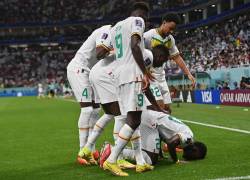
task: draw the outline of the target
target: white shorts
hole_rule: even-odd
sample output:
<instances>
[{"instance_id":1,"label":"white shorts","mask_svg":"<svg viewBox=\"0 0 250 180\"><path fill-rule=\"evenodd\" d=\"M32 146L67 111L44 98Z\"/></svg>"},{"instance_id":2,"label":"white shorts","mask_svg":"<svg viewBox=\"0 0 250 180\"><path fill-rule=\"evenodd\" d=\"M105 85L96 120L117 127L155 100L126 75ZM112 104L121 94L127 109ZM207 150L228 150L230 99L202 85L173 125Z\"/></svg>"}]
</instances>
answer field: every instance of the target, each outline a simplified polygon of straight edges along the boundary
<instances>
[{"instance_id":1,"label":"white shorts","mask_svg":"<svg viewBox=\"0 0 250 180\"><path fill-rule=\"evenodd\" d=\"M150 152L158 154L160 151L160 140L159 133L156 127L151 127L143 123L143 115L142 116L142 122L139 127L140 127L141 140L141 144L142 148L143 149ZM142 115L143 113L144 111L143 110Z\"/></svg>"},{"instance_id":2,"label":"white shorts","mask_svg":"<svg viewBox=\"0 0 250 180\"><path fill-rule=\"evenodd\" d=\"M155 81L154 83L150 83L150 89L155 98L156 101L161 100L163 100L163 96L160 90L159 83L158 85Z\"/></svg>"},{"instance_id":3,"label":"white shorts","mask_svg":"<svg viewBox=\"0 0 250 180\"><path fill-rule=\"evenodd\" d=\"M113 102L118 101L117 94L117 88L115 82L114 75L112 72L112 68L111 70L112 63L111 63L107 65L103 59L93 66L93 67L90 72L89 78L90 80L91 85L92 85L95 96L95 101L100 101L101 104L104 104Z\"/></svg>"},{"instance_id":4,"label":"white shorts","mask_svg":"<svg viewBox=\"0 0 250 180\"><path fill-rule=\"evenodd\" d=\"M156 88L155 89L156 93L158 90L156 87L158 87L161 93L164 103L165 104L170 104L172 103L169 89L166 81L161 81L163 82L154 81L156 82L152 82L151 85L151 86Z\"/></svg>"},{"instance_id":5,"label":"white shorts","mask_svg":"<svg viewBox=\"0 0 250 180\"><path fill-rule=\"evenodd\" d=\"M193 140L193 133L190 128L178 119L172 116L170 116L164 113L151 110L144 110L142 114L142 120L141 124L153 128L157 127L158 131L164 138L165 139L169 139L173 137L173 136L177 134L180 136L181 142L183 144L184 144L189 140L187 139Z\"/></svg>"},{"instance_id":6,"label":"white shorts","mask_svg":"<svg viewBox=\"0 0 250 180\"><path fill-rule=\"evenodd\" d=\"M133 111L142 111L146 109L146 105L145 96L142 91L142 83L140 82L130 82L132 83L123 84L118 87L118 92L117 90L118 95L118 99L121 112L122 115L127 115L128 112Z\"/></svg>"},{"instance_id":7,"label":"white shorts","mask_svg":"<svg viewBox=\"0 0 250 180\"><path fill-rule=\"evenodd\" d=\"M94 95L89 79L89 71L82 67L79 67L75 66L71 61L67 68L67 77L70 85L78 102L92 102L93 99L94 101Z\"/></svg>"}]
</instances>

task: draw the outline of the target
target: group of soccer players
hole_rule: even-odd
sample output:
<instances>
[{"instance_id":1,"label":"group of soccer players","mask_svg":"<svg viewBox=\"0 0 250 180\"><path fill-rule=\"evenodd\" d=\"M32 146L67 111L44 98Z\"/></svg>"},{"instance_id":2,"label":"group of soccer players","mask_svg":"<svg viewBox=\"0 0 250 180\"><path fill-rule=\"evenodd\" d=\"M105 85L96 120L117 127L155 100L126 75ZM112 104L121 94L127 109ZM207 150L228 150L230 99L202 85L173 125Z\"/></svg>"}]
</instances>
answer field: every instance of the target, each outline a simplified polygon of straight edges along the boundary
<instances>
[{"instance_id":1,"label":"group of soccer players","mask_svg":"<svg viewBox=\"0 0 250 180\"><path fill-rule=\"evenodd\" d=\"M75 96L81 107L81 111L78 123L79 131L80 149L77 159L79 163L84 165L91 164L98 164L94 155L95 149L95 143L97 139L101 134L106 125L114 118L115 120L113 137L115 142L114 146L106 145L101 154L100 161L100 165L104 170L108 170L118 176L128 176L128 173L124 172L123 169L134 169L139 173L152 170L153 166L157 161L160 153L161 140L168 144L169 153L174 163L180 163L176 154L176 147L183 147L183 155L184 159L189 160L201 159L205 157L206 153L206 146L202 143L198 142L194 142L193 134L189 127L177 119L169 115L171 112L169 105L171 101L169 90L165 78L164 63L169 59L174 60L193 83L195 85L195 79L188 70L175 44L175 40L171 34L179 22L179 17L175 14L168 14L163 17L161 26L150 30L144 33L145 27L145 23L148 19L149 9L147 4L142 2L137 2L132 6L130 16L124 20L117 22L114 26L106 25L94 30L88 38L83 44L67 67L67 77ZM99 104L101 104L104 113L99 119ZM125 148L129 141L132 145L132 149ZM127 158L135 160L136 165L127 161Z\"/></svg>"}]
</instances>

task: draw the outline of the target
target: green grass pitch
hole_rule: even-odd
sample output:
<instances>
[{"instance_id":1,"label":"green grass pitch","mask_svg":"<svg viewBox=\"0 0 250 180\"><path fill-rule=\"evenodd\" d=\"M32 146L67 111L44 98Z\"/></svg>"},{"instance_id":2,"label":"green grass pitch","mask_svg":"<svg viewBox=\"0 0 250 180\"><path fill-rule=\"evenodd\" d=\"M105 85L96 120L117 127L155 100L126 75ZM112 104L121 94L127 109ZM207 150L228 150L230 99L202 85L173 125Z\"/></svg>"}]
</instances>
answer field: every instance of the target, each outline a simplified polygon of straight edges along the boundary
<instances>
[{"instance_id":1,"label":"green grass pitch","mask_svg":"<svg viewBox=\"0 0 250 180\"><path fill-rule=\"evenodd\" d=\"M79 107L77 103L70 102L56 99L43 99L39 100L34 97L24 97L20 98L0 98L0 180L16 179L20 180L27 179L31 180L50 179L56 180L71 179L77 180L94 179L119 179L108 172L106 172L95 166L87 167L80 167L75 161L78 150L78 134L77 123L79 111ZM171 164L166 161L162 161L156 166L154 171L141 174L136 174L133 170L129 170L129 179L153 179L157 180L162 179L167 179L171 180L180 179L210 179L223 177L244 176L250 175L250 134L235 132L192 124L188 124L194 132L196 139L205 142L208 148L207 158L203 160L180 165ZM220 106L221 108L217 109L212 105L182 104L178 109L176 105L172 105L173 115L179 118L206 123L241 129L250 131L250 111L243 111L244 107L238 107ZM112 122L106 129L97 144L98 149L105 140L112 141Z\"/></svg>"}]
</instances>

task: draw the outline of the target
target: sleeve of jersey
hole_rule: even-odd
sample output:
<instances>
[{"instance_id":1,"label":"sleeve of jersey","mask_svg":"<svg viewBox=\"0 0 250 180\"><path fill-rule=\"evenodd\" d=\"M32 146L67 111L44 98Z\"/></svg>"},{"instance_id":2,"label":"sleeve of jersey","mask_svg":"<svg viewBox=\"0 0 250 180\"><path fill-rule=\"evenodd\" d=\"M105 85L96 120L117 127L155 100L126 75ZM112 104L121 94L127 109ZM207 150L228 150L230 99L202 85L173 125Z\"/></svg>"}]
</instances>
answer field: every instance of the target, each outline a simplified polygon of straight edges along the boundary
<instances>
[{"instance_id":1,"label":"sleeve of jersey","mask_svg":"<svg viewBox=\"0 0 250 180\"><path fill-rule=\"evenodd\" d=\"M108 51L112 50L113 46L112 48L111 39L111 37L109 32L102 32L99 37L99 38L96 39L96 47L100 47L100 46L108 50Z\"/></svg>"},{"instance_id":2,"label":"sleeve of jersey","mask_svg":"<svg viewBox=\"0 0 250 180\"><path fill-rule=\"evenodd\" d=\"M151 46L151 40L152 38L151 33L152 32L148 31L143 34L144 38L145 48L148 49L152 49Z\"/></svg>"},{"instance_id":3,"label":"sleeve of jersey","mask_svg":"<svg viewBox=\"0 0 250 180\"><path fill-rule=\"evenodd\" d=\"M179 55L180 53L175 43L175 39L172 37L171 36L172 46L173 47L169 48L169 53L171 57L173 57Z\"/></svg>"},{"instance_id":4,"label":"sleeve of jersey","mask_svg":"<svg viewBox=\"0 0 250 180\"><path fill-rule=\"evenodd\" d=\"M135 17L137 18L133 18L132 23L131 32L131 36L135 34L139 35L142 39L143 35L143 33L145 28L145 24L143 19L139 17Z\"/></svg>"},{"instance_id":5,"label":"sleeve of jersey","mask_svg":"<svg viewBox=\"0 0 250 180\"><path fill-rule=\"evenodd\" d=\"M152 67L153 61L153 55L151 51L147 49L144 49L143 55L144 63L146 67L147 69L148 67L148 69Z\"/></svg>"}]
</instances>

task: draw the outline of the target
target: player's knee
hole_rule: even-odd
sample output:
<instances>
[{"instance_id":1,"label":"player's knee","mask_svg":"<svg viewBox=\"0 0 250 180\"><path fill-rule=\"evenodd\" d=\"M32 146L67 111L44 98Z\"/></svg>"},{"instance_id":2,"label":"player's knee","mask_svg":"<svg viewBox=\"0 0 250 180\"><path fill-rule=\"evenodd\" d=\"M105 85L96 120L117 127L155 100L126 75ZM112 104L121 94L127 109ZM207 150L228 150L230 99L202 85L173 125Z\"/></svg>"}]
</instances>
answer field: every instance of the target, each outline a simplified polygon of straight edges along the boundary
<instances>
[{"instance_id":1,"label":"player's knee","mask_svg":"<svg viewBox=\"0 0 250 180\"><path fill-rule=\"evenodd\" d=\"M94 127L95 124L99 118L99 116L100 108L93 108L93 110L90 117L89 122L89 127Z\"/></svg>"},{"instance_id":2,"label":"player's knee","mask_svg":"<svg viewBox=\"0 0 250 180\"><path fill-rule=\"evenodd\" d=\"M85 108L81 108L80 116L78 122L78 127L81 128L88 128L89 126L89 121L91 114L93 110L93 108L91 107L83 107Z\"/></svg>"}]
</instances>

